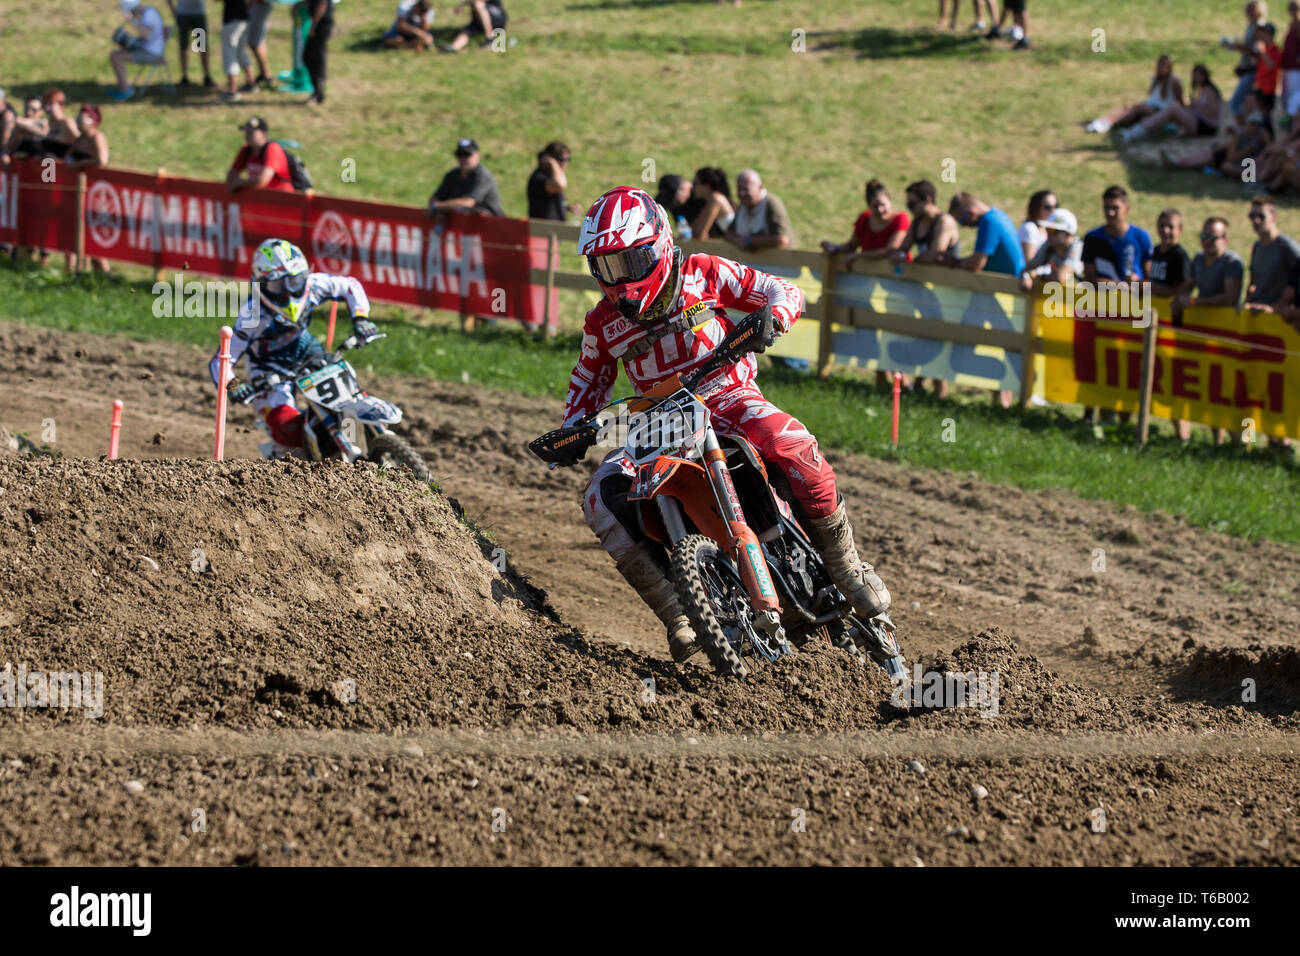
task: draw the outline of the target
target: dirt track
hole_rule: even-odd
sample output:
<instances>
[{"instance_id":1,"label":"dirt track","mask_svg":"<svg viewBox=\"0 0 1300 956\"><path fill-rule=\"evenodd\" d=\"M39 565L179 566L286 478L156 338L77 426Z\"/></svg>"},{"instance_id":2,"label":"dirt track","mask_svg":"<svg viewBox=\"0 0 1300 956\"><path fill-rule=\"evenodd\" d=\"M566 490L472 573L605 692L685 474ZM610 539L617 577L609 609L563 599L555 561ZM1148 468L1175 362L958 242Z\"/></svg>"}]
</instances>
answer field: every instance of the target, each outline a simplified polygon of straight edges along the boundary
<instances>
[{"instance_id":1,"label":"dirt track","mask_svg":"<svg viewBox=\"0 0 1300 956\"><path fill-rule=\"evenodd\" d=\"M499 576L442 498L363 468L210 461L211 405L201 352L0 325L0 425L39 441L43 419L54 419L61 461L0 459L0 665L104 672L104 718L47 710L0 710L0 862L372 862L1295 863L1298 783L1300 555L1270 543L1251 544L1056 493L1021 493L952 474L909 472L868 459L831 454L864 545L890 583L908 659L943 669L998 671L1003 686L998 717L986 720L972 709L895 714L885 680L829 650L801 655L739 687L667 661L659 628L623 585L581 520L579 471L550 472L522 455L522 442L555 423L557 403L442 383L375 380L372 390L407 409L410 434L447 494L492 535L544 598L516 575ZM104 452L111 399L126 401L122 456L185 461L99 463L78 458ZM256 455L247 410L237 410L229 453ZM1258 700L1242 705L1242 679L1255 680ZM206 811L207 833L189 829L195 807ZM198 546L211 563L207 574L190 570ZM1105 809L1106 832L1091 831L1094 809ZM806 832L791 830L795 809L805 811ZM1105 572L1093 572L1095 549L1105 549Z\"/></svg>"}]
</instances>

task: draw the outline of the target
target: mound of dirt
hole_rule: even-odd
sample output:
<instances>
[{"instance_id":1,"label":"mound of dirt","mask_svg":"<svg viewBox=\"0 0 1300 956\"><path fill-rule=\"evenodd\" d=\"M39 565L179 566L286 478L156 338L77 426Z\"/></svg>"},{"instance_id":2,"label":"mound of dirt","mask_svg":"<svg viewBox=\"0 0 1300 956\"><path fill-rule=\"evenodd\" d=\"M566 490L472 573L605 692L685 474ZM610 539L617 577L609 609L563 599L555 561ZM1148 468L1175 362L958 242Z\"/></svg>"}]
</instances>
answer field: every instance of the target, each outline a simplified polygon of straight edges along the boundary
<instances>
[{"instance_id":1,"label":"mound of dirt","mask_svg":"<svg viewBox=\"0 0 1300 956\"><path fill-rule=\"evenodd\" d=\"M542 595L501 562L501 551L469 530L450 501L423 484L364 464L350 468L307 462L104 461L7 459L0 464L0 591L8 597L0 614L4 665L13 672L101 672L104 676L104 720L122 726L326 727L391 731L441 727L565 727L577 732L617 729L802 730L841 729L879 723L889 685L882 674L830 649L814 649L740 687L693 666L681 669L623 648L591 643L556 620ZM81 721L76 710L7 712L11 719Z\"/></svg>"},{"instance_id":2,"label":"mound of dirt","mask_svg":"<svg viewBox=\"0 0 1300 956\"><path fill-rule=\"evenodd\" d=\"M543 596L502 563L503 553L460 521L457 508L428 485L363 464L352 467L306 462L95 461L16 458L0 461L0 590L8 597L0 614L4 667L46 672L102 672L105 722L120 726L340 728L391 732L438 728L551 729L574 734L612 731L769 733L846 731L909 723L984 732L990 725L973 710L924 709L901 718L883 673L818 644L740 683L716 680L701 658L683 669L625 647L590 641L558 620ZM1057 677L995 628L923 668L999 675L999 729L1122 731L1193 729L1207 723L1262 725L1259 715L1158 701L1127 706ZM14 720L81 721L75 710L6 712Z\"/></svg>"}]
</instances>

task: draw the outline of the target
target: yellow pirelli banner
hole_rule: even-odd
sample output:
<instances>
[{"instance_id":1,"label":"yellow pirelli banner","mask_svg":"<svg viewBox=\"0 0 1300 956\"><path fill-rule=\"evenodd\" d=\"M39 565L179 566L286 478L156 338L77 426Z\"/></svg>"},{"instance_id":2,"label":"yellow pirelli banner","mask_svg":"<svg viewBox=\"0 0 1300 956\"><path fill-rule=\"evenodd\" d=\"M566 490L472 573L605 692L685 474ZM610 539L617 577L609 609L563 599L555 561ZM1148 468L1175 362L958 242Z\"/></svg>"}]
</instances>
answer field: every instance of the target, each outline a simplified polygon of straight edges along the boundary
<instances>
[{"instance_id":1,"label":"yellow pirelli banner","mask_svg":"<svg viewBox=\"0 0 1300 956\"><path fill-rule=\"evenodd\" d=\"M1170 300L1152 297L1148 300L1153 313L1159 317L1152 384L1151 414L1156 417L1182 419L1236 431L1252 428L1257 434L1300 437L1300 332L1272 313L1241 312L1225 307L1196 307L1185 310L1180 327L1169 325ZM1045 375L1044 396L1047 400L1125 411L1139 410L1144 332L1141 321L1074 318L1071 301L1037 297Z\"/></svg>"}]
</instances>

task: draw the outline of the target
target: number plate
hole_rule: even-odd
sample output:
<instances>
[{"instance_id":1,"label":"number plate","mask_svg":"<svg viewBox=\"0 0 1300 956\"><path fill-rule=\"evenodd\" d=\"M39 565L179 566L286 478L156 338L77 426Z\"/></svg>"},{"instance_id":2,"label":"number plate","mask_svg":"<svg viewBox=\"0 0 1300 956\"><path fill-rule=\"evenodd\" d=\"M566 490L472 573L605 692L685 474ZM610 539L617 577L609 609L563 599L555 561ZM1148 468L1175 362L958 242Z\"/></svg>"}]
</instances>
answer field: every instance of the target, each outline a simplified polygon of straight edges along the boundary
<instances>
[{"instance_id":1,"label":"number plate","mask_svg":"<svg viewBox=\"0 0 1300 956\"><path fill-rule=\"evenodd\" d=\"M333 377L346 369L347 365L345 361L338 361L299 379L297 383L299 388L304 391L308 391L324 379Z\"/></svg>"},{"instance_id":2,"label":"number plate","mask_svg":"<svg viewBox=\"0 0 1300 956\"><path fill-rule=\"evenodd\" d=\"M702 438L709 421L709 409L687 390L684 388L646 413L637 413L633 415L626 445L627 454L635 464L650 462L660 457L685 453L696 446Z\"/></svg>"}]
</instances>

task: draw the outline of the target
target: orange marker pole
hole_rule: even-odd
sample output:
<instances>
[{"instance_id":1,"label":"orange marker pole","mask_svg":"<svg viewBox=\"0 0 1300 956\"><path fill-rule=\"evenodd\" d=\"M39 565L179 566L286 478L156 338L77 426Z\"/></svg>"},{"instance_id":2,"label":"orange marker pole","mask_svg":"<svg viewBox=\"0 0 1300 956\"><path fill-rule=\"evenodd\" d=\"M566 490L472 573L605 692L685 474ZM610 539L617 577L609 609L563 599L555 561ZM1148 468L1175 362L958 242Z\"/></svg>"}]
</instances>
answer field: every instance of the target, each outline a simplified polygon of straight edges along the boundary
<instances>
[{"instance_id":1,"label":"orange marker pole","mask_svg":"<svg viewBox=\"0 0 1300 956\"><path fill-rule=\"evenodd\" d=\"M113 410L111 422L109 448L108 456L110 460L118 459L119 439L123 403L120 399L113 402Z\"/></svg>"},{"instance_id":2,"label":"orange marker pole","mask_svg":"<svg viewBox=\"0 0 1300 956\"><path fill-rule=\"evenodd\" d=\"M892 444L896 447L898 443L901 388L901 373L895 372L893 376L892 395L893 399L892 412L892 421L891 438Z\"/></svg>"},{"instance_id":3,"label":"orange marker pole","mask_svg":"<svg viewBox=\"0 0 1300 956\"><path fill-rule=\"evenodd\" d=\"M223 461L228 398L227 385L230 378L230 343L233 333L232 327L223 326L220 331L220 347L218 357L217 403L214 446L214 460Z\"/></svg>"},{"instance_id":4,"label":"orange marker pole","mask_svg":"<svg viewBox=\"0 0 1300 956\"><path fill-rule=\"evenodd\" d=\"M332 350L332 345L334 336L338 305L338 301L333 301L330 306L326 342L326 350Z\"/></svg>"}]
</instances>

